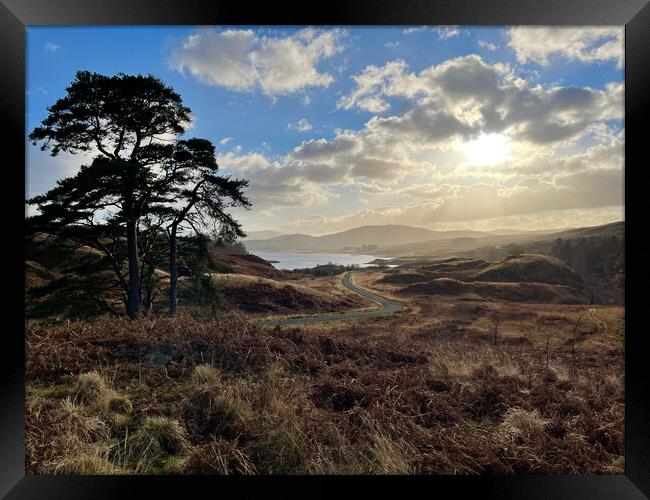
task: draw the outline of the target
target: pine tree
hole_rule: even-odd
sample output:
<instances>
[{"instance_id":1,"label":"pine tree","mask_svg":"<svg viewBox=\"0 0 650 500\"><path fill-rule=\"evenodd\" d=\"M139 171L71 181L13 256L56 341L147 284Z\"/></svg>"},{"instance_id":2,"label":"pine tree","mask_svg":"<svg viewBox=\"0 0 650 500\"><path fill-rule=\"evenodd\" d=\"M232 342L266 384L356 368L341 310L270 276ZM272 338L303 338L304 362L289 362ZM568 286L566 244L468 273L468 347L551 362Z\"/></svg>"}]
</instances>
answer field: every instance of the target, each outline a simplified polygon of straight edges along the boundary
<instances>
[{"instance_id":1,"label":"pine tree","mask_svg":"<svg viewBox=\"0 0 650 500\"><path fill-rule=\"evenodd\" d=\"M200 234L201 228L211 224L218 236L226 241L231 241L238 237L245 236L239 223L226 210L231 207L250 208L250 203L243 193L243 189L248 185L247 181L218 175L218 165L216 161L214 145L209 140L195 138L185 141L178 141L171 159L165 166L165 177L173 180L176 203L174 209L170 211L170 221L167 230L169 236L170 298L170 314L175 315L177 311L177 285L178 277L177 254L177 243L179 230L185 225Z\"/></svg>"},{"instance_id":2,"label":"pine tree","mask_svg":"<svg viewBox=\"0 0 650 500\"><path fill-rule=\"evenodd\" d=\"M72 153L93 151L97 154L91 165L83 167L77 175L59 182L52 191L28 201L39 206L41 214L29 221L32 226L51 230L76 229L93 246L106 254L113 262L116 275L125 292L126 312L132 319L141 315L141 257L138 244L138 230L141 218L167 200L164 195L165 181L157 180L152 167L170 155L173 149L156 141L160 136L181 134L190 119L190 109L183 105L180 95L153 76L135 76L120 74L108 76L81 70L66 91L66 95L48 107L48 116L29 134L34 143L42 142L41 150L50 150L53 157L63 150ZM119 257L114 250L125 239L128 271L125 276Z\"/></svg>"}]
</instances>

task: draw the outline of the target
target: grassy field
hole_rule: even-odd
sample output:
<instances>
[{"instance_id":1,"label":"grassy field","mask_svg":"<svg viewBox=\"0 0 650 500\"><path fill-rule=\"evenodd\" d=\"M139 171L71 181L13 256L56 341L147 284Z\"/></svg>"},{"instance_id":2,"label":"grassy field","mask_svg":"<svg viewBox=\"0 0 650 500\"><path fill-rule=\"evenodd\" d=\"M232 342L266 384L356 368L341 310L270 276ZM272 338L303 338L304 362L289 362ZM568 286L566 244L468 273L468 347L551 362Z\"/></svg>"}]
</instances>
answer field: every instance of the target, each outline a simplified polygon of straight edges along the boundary
<instances>
[{"instance_id":1,"label":"grassy field","mask_svg":"<svg viewBox=\"0 0 650 500\"><path fill-rule=\"evenodd\" d=\"M623 474L623 341L621 308L493 303L448 299L428 303L415 300L411 309L393 317L297 328L262 328L238 313L227 314L218 322L200 322L185 314L178 318L131 321L107 317L91 322L62 322L54 326L33 322L27 324L27 469L29 473L138 474L178 473L201 474L358 473L509 474L519 473L584 474ZM498 345L493 345L491 309L501 311ZM370 273L357 279L362 286L375 280ZM576 318L583 317L573 342Z\"/></svg>"}]
</instances>

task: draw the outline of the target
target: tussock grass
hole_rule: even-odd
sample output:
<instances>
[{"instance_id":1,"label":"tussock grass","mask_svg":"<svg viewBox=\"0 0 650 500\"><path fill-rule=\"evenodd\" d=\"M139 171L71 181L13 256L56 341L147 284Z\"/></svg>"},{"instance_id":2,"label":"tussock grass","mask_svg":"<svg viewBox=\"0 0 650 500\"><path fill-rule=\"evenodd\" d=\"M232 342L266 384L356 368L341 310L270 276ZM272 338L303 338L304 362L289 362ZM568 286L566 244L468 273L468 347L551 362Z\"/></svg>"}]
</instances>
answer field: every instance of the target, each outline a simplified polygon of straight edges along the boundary
<instances>
[{"instance_id":1,"label":"tussock grass","mask_svg":"<svg viewBox=\"0 0 650 500\"><path fill-rule=\"evenodd\" d=\"M119 394L109 386L103 377L96 371L84 372L78 376L76 385L73 391L76 398L87 404L94 405L103 412L130 412L132 409L132 405L128 398Z\"/></svg>"},{"instance_id":2,"label":"tussock grass","mask_svg":"<svg viewBox=\"0 0 650 500\"><path fill-rule=\"evenodd\" d=\"M183 463L186 458L182 455L189 450L185 428L177 421L163 416L154 417L147 417L134 434L126 437L123 443L117 447L114 456L115 460L137 473L176 472L182 469Z\"/></svg>"},{"instance_id":3,"label":"tussock grass","mask_svg":"<svg viewBox=\"0 0 650 500\"><path fill-rule=\"evenodd\" d=\"M47 464L47 468L51 474L77 475L118 475L125 474L125 471L117 466L109 460L107 450L100 448L96 448L73 455L68 455L58 458Z\"/></svg>"},{"instance_id":4,"label":"tussock grass","mask_svg":"<svg viewBox=\"0 0 650 500\"><path fill-rule=\"evenodd\" d=\"M208 385L219 385L221 381L221 375L217 369L212 366L208 364L202 364L196 366L192 372L192 382L197 385L205 384Z\"/></svg>"},{"instance_id":5,"label":"tussock grass","mask_svg":"<svg viewBox=\"0 0 650 500\"><path fill-rule=\"evenodd\" d=\"M505 437L514 440L521 438L530 439L543 432L549 423L548 420L543 419L537 410L529 411L519 408L509 408L505 414L503 421L499 425L499 429Z\"/></svg>"},{"instance_id":6,"label":"tussock grass","mask_svg":"<svg viewBox=\"0 0 650 500\"><path fill-rule=\"evenodd\" d=\"M195 448L189 458L187 465L187 472L191 474L226 475L236 474L243 475L251 475L257 472L256 468L247 455L240 449L235 441L231 441L220 439L211 443Z\"/></svg>"}]
</instances>

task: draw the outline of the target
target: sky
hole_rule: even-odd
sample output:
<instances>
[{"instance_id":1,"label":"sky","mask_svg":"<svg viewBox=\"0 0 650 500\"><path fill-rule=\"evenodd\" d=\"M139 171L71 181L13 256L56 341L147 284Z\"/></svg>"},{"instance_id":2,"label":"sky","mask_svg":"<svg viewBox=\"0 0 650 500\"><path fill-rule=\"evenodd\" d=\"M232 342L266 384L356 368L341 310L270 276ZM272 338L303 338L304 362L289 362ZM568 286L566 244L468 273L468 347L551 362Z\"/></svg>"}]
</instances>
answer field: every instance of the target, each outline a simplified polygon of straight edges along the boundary
<instances>
[{"instance_id":1,"label":"sky","mask_svg":"<svg viewBox=\"0 0 650 500\"><path fill-rule=\"evenodd\" d=\"M181 27L28 27L27 35L26 135L47 116L47 107L61 97L79 69L108 74L153 74L175 89L192 111L192 122L183 137L209 138L217 147L217 161L223 173L248 180L252 209L234 211L246 231L274 230L286 233L326 234L369 224L404 224L432 229L549 229L597 225L624 219L623 169L624 165L624 27L476 27L464 26L316 27ZM73 174L91 158L63 153L54 158L27 142L27 198L48 191L59 179Z\"/></svg>"}]
</instances>

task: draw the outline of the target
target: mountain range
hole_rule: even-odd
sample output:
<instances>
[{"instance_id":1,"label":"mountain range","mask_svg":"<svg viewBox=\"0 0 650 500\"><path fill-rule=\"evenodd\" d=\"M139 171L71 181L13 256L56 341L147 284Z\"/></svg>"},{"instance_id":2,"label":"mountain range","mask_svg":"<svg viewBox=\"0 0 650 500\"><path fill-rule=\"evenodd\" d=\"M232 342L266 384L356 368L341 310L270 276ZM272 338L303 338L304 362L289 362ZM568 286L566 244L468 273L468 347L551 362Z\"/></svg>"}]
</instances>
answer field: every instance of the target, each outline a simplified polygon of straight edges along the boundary
<instances>
[{"instance_id":1,"label":"mountain range","mask_svg":"<svg viewBox=\"0 0 650 500\"><path fill-rule=\"evenodd\" d=\"M247 249L251 251L313 253L321 252L334 253L366 253L376 255L422 254L444 250L465 250L483 245L499 244L536 239L544 239L556 237L573 237L611 231L618 234L624 223L620 222L589 228L580 228L526 231L507 229L500 229L493 231L456 230L438 231L404 225L369 225L320 236L301 234L284 234L274 235L274 231L249 232L250 239L244 240Z\"/></svg>"},{"instance_id":2,"label":"mountain range","mask_svg":"<svg viewBox=\"0 0 650 500\"><path fill-rule=\"evenodd\" d=\"M384 248L388 246L418 243L428 241L459 238L476 238L490 236L490 232L466 230L436 231L423 228L401 225L367 225L340 232L319 236L314 236L303 234L283 234L272 236L273 231L253 232L249 233L251 238L245 240L246 248L251 251L288 252L329 252L354 251L370 251L375 248Z\"/></svg>"}]
</instances>

